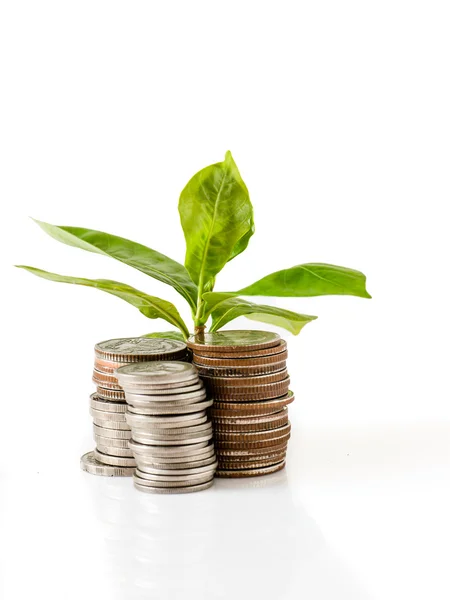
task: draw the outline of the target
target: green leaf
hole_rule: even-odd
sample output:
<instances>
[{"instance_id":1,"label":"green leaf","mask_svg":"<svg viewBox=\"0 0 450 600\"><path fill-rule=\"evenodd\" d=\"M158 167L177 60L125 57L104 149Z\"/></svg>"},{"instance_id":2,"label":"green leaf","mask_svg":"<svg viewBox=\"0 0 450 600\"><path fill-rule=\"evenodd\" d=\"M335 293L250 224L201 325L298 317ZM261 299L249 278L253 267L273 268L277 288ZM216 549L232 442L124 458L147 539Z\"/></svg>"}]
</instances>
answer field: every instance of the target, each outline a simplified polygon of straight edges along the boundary
<instances>
[{"instance_id":1,"label":"green leaf","mask_svg":"<svg viewBox=\"0 0 450 600\"><path fill-rule=\"evenodd\" d=\"M184 266L161 253L133 241L110 234L99 231L75 227L58 226L35 220L38 225L48 234L55 239L65 244L103 255L109 256L175 288L188 302L195 311L198 293L197 287L193 282Z\"/></svg>"},{"instance_id":2,"label":"green leaf","mask_svg":"<svg viewBox=\"0 0 450 600\"><path fill-rule=\"evenodd\" d=\"M254 304L238 298L232 298L219 303L212 315L213 319L212 325L210 331L216 331L237 317L244 316L252 320L258 321L281 327L297 335L305 325L318 317L301 314L273 306Z\"/></svg>"},{"instance_id":3,"label":"green leaf","mask_svg":"<svg viewBox=\"0 0 450 600\"><path fill-rule=\"evenodd\" d=\"M184 342L186 338L183 335L180 331L168 331L164 332L155 332L147 334L142 335L141 337L148 338L160 338L171 339Z\"/></svg>"},{"instance_id":4,"label":"green leaf","mask_svg":"<svg viewBox=\"0 0 450 600\"><path fill-rule=\"evenodd\" d=\"M366 278L364 274L358 271L343 267L318 263L311 263L297 266L273 273L254 283L236 292L211 292L202 294L206 305L204 313L206 317L213 312L218 304L229 298L240 296L304 297L327 295L352 295L365 298L371 298L365 287Z\"/></svg>"},{"instance_id":5,"label":"green leaf","mask_svg":"<svg viewBox=\"0 0 450 600\"><path fill-rule=\"evenodd\" d=\"M251 227L247 233L238 241L233 249L232 254L228 262L230 261L244 251L247 247L250 239L255 231L255 227L253 219L253 213L252 211Z\"/></svg>"},{"instance_id":6,"label":"green leaf","mask_svg":"<svg viewBox=\"0 0 450 600\"><path fill-rule=\"evenodd\" d=\"M301 297L327 295L352 295L367 298L372 298L366 289L366 278L364 274L358 271L344 267L319 263L308 263L310 264L299 265L273 273L250 285L240 290L238 295L249 295L287 297Z\"/></svg>"},{"instance_id":7,"label":"green leaf","mask_svg":"<svg viewBox=\"0 0 450 600\"><path fill-rule=\"evenodd\" d=\"M226 263L245 249L253 231L253 211L248 192L230 152L227 152L223 162L214 164L203 169L193 176L181 193L179 203L179 213L186 241L186 253L185 264L194 282L199 285L201 295L205 284L219 273Z\"/></svg>"},{"instance_id":8,"label":"green leaf","mask_svg":"<svg viewBox=\"0 0 450 600\"><path fill-rule=\"evenodd\" d=\"M204 288L204 292L212 292L213 290L215 285L216 279L217 278L213 277L206 283L205 284L203 290Z\"/></svg>"},{"instance_id":9,"label":"green leaf","mask_svg":"<svg viewBox=\"0 0 450 600\"><path fill-rule=\"evenodd\" d=\"M74 284L96 288L120 298L139 309L139 311L147 317L153 319L160 318L165 320L182 331L186 338L189 336L189 332L184 322L173 304L160 298L148 295L132 287L122 283L110 280L94 279L95 280L60 275L41 270L33 267L17 265L18 268L24 269L37 276L53 281Z\"/></svg>"}]
</instances>

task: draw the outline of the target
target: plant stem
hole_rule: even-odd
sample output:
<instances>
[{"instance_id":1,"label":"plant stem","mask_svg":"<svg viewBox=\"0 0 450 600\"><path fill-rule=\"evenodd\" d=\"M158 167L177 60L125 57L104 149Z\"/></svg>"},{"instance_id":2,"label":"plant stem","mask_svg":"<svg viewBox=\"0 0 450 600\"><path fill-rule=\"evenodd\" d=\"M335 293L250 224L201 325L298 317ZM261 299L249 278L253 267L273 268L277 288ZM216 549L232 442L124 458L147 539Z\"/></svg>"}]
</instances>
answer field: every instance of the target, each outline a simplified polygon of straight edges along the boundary
<instances>
[{"instance_id":1,"label":"plant stem","mask_svg":"<svg viewBox=\"0 0 450 600\"><path fill-rule=\"evenodd\" d=\"M197 310L196 314L194 318L194 323L195 327L205 325L202 323L203 309L204 302L200 299L198 301Z\"/></svg>"},{"instance_id":2,"label":"plant stem","mask_svg":"<svg viewBox=\"0 0 450 600\"><path fill-rule=\"evenodd\" d=\"M204 291L213 291L215 283L215 277L208 281L205 287L204 278L203 273L202 273L199 278L198 284L197 307L196 313L194 317L195 333L204 333L206 323L209 317L209 313L205 319L205 302L202 297Z\"/></svg>"},{"instance_id":3,"label":"plant stem","mask_svg":"<svg viewBox=\"0 0 450 600\"><path fill-rule=\"evenodd\" d=\"M202 323L203 309L204 302L202 297L203 293L204 282L203 278L203 274L201 274L198 284L197 306L197 310L194 319L195 330L199 327L204 327L204 323Z\"/></svg>"}]
</instances>

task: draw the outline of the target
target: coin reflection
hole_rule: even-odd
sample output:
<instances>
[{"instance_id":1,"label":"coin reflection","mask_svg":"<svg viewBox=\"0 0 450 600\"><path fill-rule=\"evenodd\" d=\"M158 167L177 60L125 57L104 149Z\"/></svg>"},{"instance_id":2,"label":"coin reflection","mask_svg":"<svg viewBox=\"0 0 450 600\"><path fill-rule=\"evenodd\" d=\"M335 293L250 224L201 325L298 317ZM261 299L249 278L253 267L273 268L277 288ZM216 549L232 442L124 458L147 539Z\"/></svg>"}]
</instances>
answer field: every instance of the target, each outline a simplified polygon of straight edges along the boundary
<instances>
[{"instance_id":1,"label":"coin reflection","mask_svg":"<svg viewBox=\"0 0 450 600\"><path fill-rule=\"evenodd\" d=\"M110 585L116 600L155 599L268 599L298 599L303 593L310 600L327 597L366 600L367 596L329 549L318 527L293 497L286 470L271 475L241 480L217 480L211 489L193 494L165 496L143 494L135 491L129 478L96 478L98 485L93 486L97 516L104 526Z\"/></svg>"}]
</instances>

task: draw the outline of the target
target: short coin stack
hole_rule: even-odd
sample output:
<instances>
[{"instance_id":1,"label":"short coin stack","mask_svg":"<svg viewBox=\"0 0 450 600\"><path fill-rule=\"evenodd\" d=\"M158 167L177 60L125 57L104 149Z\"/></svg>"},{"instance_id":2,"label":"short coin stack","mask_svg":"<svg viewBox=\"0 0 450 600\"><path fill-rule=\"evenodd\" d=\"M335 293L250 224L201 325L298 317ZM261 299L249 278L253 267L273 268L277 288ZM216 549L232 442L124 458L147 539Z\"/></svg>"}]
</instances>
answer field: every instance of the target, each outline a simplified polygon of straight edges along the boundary
<instances>
[{"instance_id":1,"label":"short coin stack","mask_svg":"<svg viewBox=\"0 0 450 600\"><path fill-rule=\"evenodd\" d=\"M134 456L137 466L134 476L134 485L138 490L153 493L183 493L199 491L207 488L212 485L217 463L212 439L213 435L212 425L206 409L212 405L212 400L206 400L206 392L195 367L191 364L184 362L166 362L136 363L117 368L116 374L125 394L128 407L125 417L131 429L131 438L129 446Z\"/></svg>"},{"instance_id":2,"label":"short coin stack","mask_svg":"<svg viewBox=\"0 0 450 600\"><path fill-rule=\"evenodd\" d=\"M193 352L193 361L214 404L211 411L218 464L217 477L244 477L268 474L282 469L285 465L287 445L290 434L287 405L295 399L289 388L290 381L286 366L287 353L286 342L275 333L260 331L231 331L204 333L190 338L186 344Z\"/></svg>"},{"instance_id":3,"label":"short coin stack","mask_svg":"<svg viewBox=\"0 0 450 600\"><path fill-rule=\"evenodd\" d=\"M93 474L109 476L132 476L136 464L129 446L131 431L125 416L126 406L125 395L114 373L116 368L124 365L159 360L187 360L187 349L185 344L178 341L159 338L121 338L101 342L95 346L95 358L93 379L98 391L90 396L90 411L93 418L96 449L82 456L80 468Z\"/></svg>"}]
</instances>

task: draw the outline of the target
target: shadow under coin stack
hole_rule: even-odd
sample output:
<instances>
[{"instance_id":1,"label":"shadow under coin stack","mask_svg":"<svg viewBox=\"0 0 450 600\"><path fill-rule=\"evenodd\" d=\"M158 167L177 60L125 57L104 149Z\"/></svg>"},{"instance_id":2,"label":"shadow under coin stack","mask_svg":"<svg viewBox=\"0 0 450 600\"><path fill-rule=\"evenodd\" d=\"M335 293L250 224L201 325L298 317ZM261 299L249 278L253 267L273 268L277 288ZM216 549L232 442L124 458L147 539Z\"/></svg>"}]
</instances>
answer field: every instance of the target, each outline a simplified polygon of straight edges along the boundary
<instances>
[{"instance_id":1,"label":"shadow under coin stack","mask_svg":"<svg viewBox=\"0 0 450 600\"><path fill-rule=\"evenodd\" d=\"M125 418L131 429L131 438L129 446L133 453L137 466L134 476L134 484L137 489L144 492L169 494L194 492L204 490L212 485L217 463L212 439L213 435L212 425L206 410L212 404L212 400L207 400L204 386L198 375L197 369L191 363L181 362L154 362L142 364L132 364L118 368L116 374L125 394L128 407Z\"/></svg>"},{"instance_id":2,"label":"shadow under coin stack","mask_svg":"<svg viewBox=\"0 0 450 600\"><path fill-rule=\"evenodd\" d=\"M93 379L98 391L90 396L90 412L93 418L96 449L82 456L80 468L92 474L108 476L132 476L136 464L129 446L131 435L131 430L125 418L126 404L124 391L120 386L114 373L117 368L129 364L167 360L187 360L187 345L178 341L159 338L121 338L101 342L95 346L95 358Z\"/></svg>"},{"instance_id":3,"label":"shadow under coin stack","mask_svg":"<svg viewBox=\"0 0 450 600\"><path fill-rule=\"evenodd\" d=\"M214 402L211 411L218 464L217 477L245 477L269 474L282 469L285 465L287 446L291 427L289 422L287 405L295 399L289 388L290 381L286 367L287 352L286 343L276 333L260 331L229 331L199 334L188 339L187 345L193 352L193 361L198 370L207 391Z\"/></svg>"}]
</instances>

